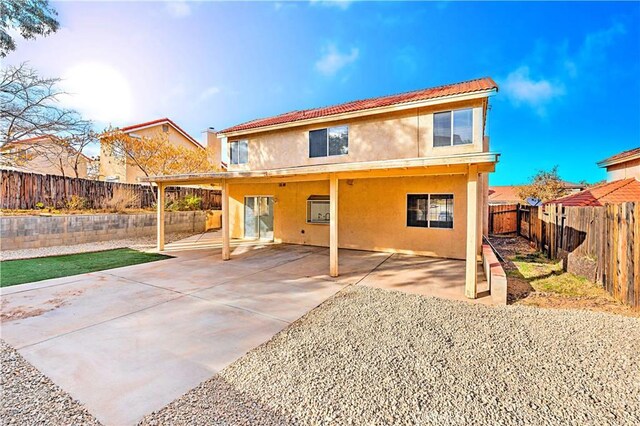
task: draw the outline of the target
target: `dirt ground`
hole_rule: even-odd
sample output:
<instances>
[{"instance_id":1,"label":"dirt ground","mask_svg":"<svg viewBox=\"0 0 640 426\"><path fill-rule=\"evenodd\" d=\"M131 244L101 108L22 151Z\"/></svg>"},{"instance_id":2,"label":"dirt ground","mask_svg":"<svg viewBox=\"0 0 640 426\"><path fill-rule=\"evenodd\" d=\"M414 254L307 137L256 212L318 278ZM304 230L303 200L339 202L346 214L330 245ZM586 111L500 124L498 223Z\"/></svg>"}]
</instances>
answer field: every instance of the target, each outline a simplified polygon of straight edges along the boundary
<instances>
[{"instance_id":1,"label":"dirt ground","mask_svg":"<svg viewBox=\"0 0 640 426\"><path fill-rule=\"evenodd\" d=\"M563 271L561 263L552 261L545 258L544 254L536 251L525 238L513 236L495 237L488 239L502 258L501 261L507 276L508 285L507 292L508 303L548 308L567 309L580 309L604 312L629 316L640 317L640 311L636 310L613 299L605 290L583 278Z\"/></svg>"}]
</instances>

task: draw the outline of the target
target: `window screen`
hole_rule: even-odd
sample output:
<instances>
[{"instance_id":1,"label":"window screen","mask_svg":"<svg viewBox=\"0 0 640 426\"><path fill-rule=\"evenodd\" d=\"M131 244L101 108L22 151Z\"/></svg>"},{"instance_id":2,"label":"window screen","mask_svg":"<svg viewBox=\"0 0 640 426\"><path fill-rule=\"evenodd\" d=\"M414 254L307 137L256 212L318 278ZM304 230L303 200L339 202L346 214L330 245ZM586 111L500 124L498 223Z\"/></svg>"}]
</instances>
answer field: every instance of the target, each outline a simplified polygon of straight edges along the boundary
<instances>
[{"instance_id":1,"label":"window screen","mask_svg":"<svg viewBox=\"0 0 640 426\"><path fill-rule=\"evenodd\" d=\"M453 145L469 144L472 143L472 109L466 109L464 110L458 110L453 112L453 121L454 125L453 136Z\"/></svg>"},{"instance_id":2,"label":"window screen","mask_svg":"<svg viewBox=\"0 0 640 426\"><path fill-rule=\"evenodd\" d=\"M442 113L434 113L434 146L438 147L441 146L451 146L451 112L444 112Z\"/></svg>"},{"instance_id":3,"label":"window screen","mask_svg":"<svg viewBox=\"0 0 640 426\"><path fill-rule=\"evenodd\" d=\"M429 227L434 228L453 228L453 194L431 194L430 197L429 220Z\"/></svg>"},{"instance_id":4,"label":"window screen","mask_svg":"<svg viewBox=\"0 0 640 426\"><path fill-rule=\"evenodd\" d=\"M327 129L320 129L318 130L314 130L309 132L309 156L310 158L327 156Z\"/></svg>"}]
</instances>

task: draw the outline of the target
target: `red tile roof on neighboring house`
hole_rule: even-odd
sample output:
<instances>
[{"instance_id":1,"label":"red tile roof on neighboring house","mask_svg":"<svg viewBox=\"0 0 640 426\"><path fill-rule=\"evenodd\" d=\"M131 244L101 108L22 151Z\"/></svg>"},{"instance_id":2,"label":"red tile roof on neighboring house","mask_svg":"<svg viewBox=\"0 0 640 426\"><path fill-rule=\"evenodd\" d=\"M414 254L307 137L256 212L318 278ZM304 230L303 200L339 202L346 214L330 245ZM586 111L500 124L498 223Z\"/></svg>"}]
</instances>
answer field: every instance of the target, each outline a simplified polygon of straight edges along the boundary
<instances>
[{"instance_id":1,"label":"red tile roof on neighboring house","mask_svg":"<svg viewBox=\"0 0 640 426\"><path fill-rule=\"evenodd\" d=\"M200 148L204 148L201 144L180 127L174 122L170 119L165 117L166 118L162 118L146 122L128 126L120 128L121 131L127 133L144 128L150 127L155 125L164 124L168 124L173 127L190 141Z\"/></svg>"},{"instance_id":2,"label":"red tile roof on neighboring house","mask_svg":"<svg viewBox=\"0 0 640 426\"><path fill-rule=\"evenodd\" d=\"M561 204L564 206L601 206L607 204L614 204L626 202L640 201L640 182L634 178L630 178L597 185L574 194L551 201L545 204Z\"/></svg>"},{"instance_id":3,"label":"red tile roof on neighboring house","mask_svg":"<svg viewBox=\"0 0 640 426\"><path fill-rule=\"evenodd\" d=\"M513 204L522 202L522 200L519 196L518 193L521 187L522 186L490 186L488 193L488 199L489 203L500 204Z\"/></svg>"},{"instance_id":4,"label":"red tile roof on neighboring house","mask_svg":"<svg viewBox=\"0 0 640 426\"><path fill-rule=\"evenodd\" d=\"M392 95L353 101L337 105L298 111L294 111L271 117L258 119L247 122L222 130L221 133L229 133L238 131L247 130L317 118L390 106L450 96L498 89L497 84L489 77L452 84Z\"/></svg>"},{"instance_id":5,"label":"red tile roof on neighboring house","mask_svg":"<svg viewBox=\"0 0 640 426\"><path fill-rule=\"evenodd\" d=\"M603 167L614 164L620 163L640 156L640 147L624 151L609 157L598 162L598 166Z\"/></svg>"}]
</instances>

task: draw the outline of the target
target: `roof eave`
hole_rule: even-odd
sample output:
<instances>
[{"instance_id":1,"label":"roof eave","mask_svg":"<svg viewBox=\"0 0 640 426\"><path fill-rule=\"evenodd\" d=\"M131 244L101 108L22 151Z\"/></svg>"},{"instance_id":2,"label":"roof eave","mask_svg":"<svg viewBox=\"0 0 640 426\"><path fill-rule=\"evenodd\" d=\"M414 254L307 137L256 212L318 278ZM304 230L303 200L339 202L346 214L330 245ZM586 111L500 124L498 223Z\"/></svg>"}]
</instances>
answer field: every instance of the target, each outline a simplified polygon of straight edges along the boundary
<instances>
[{"instance_id":1,"label":"roof eave","mask_svg":"<svg viewBox=\"0 0 640 426\"><path fill-rule=\"evenodd\" d=\"M288 177L306 175L377 170L398 169L438 166L484 164L497 164L500 154L491 152L479 152L468 154L461 154L446 156L391 160L382 160L365 162L343 163L283 168L279 169L248 171L234 171L190 174L155 176L141 178L141 182L187 184L197 181L201 182L227 179L266 178Z\"/></svg>"},{"instance_id":2,"label":"roof eave","mask_svg":"<svg viewBox=\"0 0 640 426\"><path fill-rule=\"evenodd\" d=\"M226 129L218 132L218 137L235 137L250 134L290 128L319 123L380 114L436 105L456 101L461 101L485 98L494 95L497 91L496 87L484 90L452 95L444 96L436 98L404 103L381 107L343 113L333 114L315 118L294 121L272 125L252 128L229 132L224 133Z\"/></svg>"},{"instance_id":3,"label":"roof eave","mask_svg":"<svg viewBox=\"0 0 640 426\"><path fill-rule=\"evenodd\" d=\"M611 160L607 159L601 161L597 163L598 167L606 167L631 161L638 159L640 159L640 153L636 154L633 154L626 157L619 158Z\"/></svg>"}]
</instances>

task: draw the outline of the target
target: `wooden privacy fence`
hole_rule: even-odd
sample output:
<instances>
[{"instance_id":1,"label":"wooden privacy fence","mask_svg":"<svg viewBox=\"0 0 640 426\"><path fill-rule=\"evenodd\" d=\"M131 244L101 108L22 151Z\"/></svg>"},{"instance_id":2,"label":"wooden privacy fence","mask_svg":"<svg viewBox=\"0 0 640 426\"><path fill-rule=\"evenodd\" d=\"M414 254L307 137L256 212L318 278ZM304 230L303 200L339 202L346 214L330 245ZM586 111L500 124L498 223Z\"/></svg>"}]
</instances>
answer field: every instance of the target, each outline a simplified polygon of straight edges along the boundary
<instances>
[{"instance_id":1,"label":"wooden privacy fence","mask_svg":"<svg viewBox=\"0 0 640 426\"><path fill-rule=\"evenodd\" d=\"M155 194L156 188L148 185L108 182L51 175L45 175L2 170L0 202L0 209L36 209L39 203L46 207L60 208L65 206L73 195L87 199L88 208L103 208L118 190L131 190L137 195L137 202L134 208L151 208L155 203ZM220 191L199 188L181 187L166 187L166 194L167 200L178 200L190 195L199 196L202 200L202 209L209 210L216 210L221 208L221 198Z\"/></svg>"},{"instance_id":2,"label":"wooden privacy fence","mask_svg":"<svg viewBox=\"0 0 640 426\"><path fill-rule=\"evenodd\" d=\"M505 205L489 205L489 234L491 235L508 234L517 232L518 221L517 220L518 204L509 204Z\"/></svg>"},{"instance_id":3,"label":"wooden privacy fence","mask_svg":"<svg viewBox=\"0 0 640 426\"><path fill-rule=\"evenodd\" d=\"M558 204L550 204L543 207L519 207L518 233L532 242L537 249L545 253L552 259L563 259L566 270L586 277L599 284L617 299L635 307L640 307L640 203L622 203L596 207L564 207Z\"/></svg>"}]
</instances>

